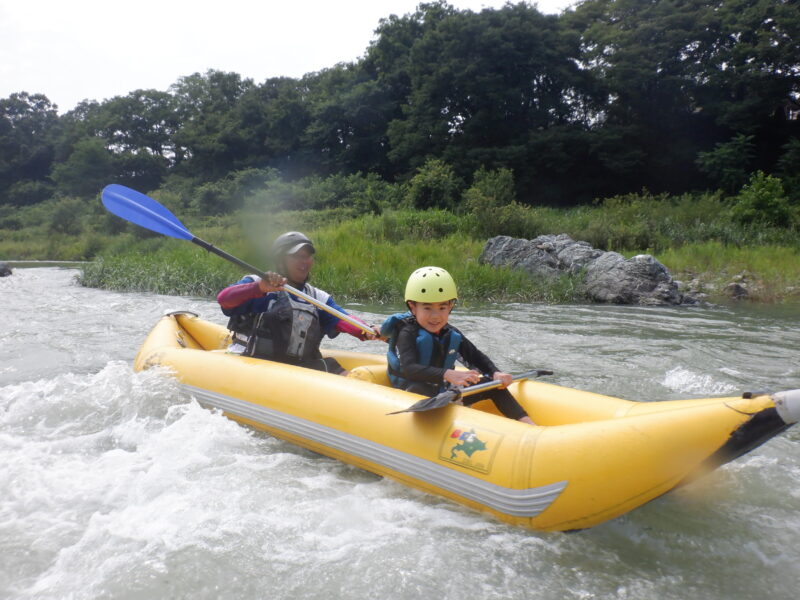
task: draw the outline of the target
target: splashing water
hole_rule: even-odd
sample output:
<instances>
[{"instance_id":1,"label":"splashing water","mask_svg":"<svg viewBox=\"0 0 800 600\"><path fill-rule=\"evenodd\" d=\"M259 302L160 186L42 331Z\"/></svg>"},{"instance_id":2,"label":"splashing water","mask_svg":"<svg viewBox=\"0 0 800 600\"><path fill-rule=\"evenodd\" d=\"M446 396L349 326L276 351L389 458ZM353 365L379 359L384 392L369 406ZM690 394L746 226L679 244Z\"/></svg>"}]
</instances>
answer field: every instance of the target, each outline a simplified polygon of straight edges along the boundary
<instances>
[{"instance_id":1,"label":"splashing water","mask_svg":"<svg viewBox=\"0 0 800 600\"><path fill-rule=\"evenodd\" d=\"M496 522L492 518L253 431L201 407L161 371L133 372L130 364L138 346L165 308L186 308L223 323L214 303L204 300L81 289L72 282L74 271L59 269L20 269L0 283L0 302L9 325L0 335L0 598L84 598L421 598L580 599L795 598L800 560L800 432L794 429L711 475L602 526L575 534L538 534ZM496 305L457 310L452 320L507 371L516 372L536 367L552 367L554 383L640 400L735 394L744 389L800 388L796 348L800 347L800 326L795 314L759 309L716 307L676 309L592 306ZM382 350L377 341L364 344L342 335L330 344L349 349ZM355 313L373 322L394 311L388 307L358 307Z\"/></svg>"}]
</instances>

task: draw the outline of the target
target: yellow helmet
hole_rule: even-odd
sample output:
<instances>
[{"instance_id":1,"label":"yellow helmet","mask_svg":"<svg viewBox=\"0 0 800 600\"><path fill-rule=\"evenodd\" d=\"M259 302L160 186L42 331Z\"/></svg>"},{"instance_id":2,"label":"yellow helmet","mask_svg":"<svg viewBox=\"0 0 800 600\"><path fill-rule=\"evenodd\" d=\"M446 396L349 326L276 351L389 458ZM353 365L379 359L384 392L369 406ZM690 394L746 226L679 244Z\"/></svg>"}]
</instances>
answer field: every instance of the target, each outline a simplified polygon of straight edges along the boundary
<instances>
[{"instance_id":1,"label":"yellow helmet","mask_svg":"<svg viewBox=\"0 0 800 600\"><path fill-rule=\"evenodd\" d=\"M409 277L405 291L405 300L410 301L432 303L444 302L457 299L457 289L454 280L446 270L432 265L415 270Z\"/></svg>"}]
</instances>

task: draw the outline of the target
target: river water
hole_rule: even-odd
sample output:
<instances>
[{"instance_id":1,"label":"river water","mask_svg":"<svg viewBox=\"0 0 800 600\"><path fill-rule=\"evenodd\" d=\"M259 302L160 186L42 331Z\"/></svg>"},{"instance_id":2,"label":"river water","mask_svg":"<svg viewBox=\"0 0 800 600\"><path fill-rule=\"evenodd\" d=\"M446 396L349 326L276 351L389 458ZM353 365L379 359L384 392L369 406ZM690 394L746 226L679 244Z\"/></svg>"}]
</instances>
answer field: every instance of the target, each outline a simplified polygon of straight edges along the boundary
<instances>
[{"instance_id":1,"label":"river water","mask_svg":"<svg viewBox=\"0 0 800 600\"><path fill-rule=\"evenodd\" d=\"M548 599L795 599L800 585L800 426L706 477L604 525L573 534L539 534L496 522L492 518L253 431L200 407L168 378L155 372L134 373L130 364L143 338L166 309L189 309L212 321L225 322L213 300L108 292L78 287L74 268L16 269L0 286L0 598L63 598L183 599L227 598ZM514 373L539 366L554 370L551 382L643 401L736 394L744 390L800 389L800 308L747 306L662 308L574 305L522 305L460 306L452 319L503 368ZM341 336L330 345L381 352L383 345ZM399 307L348 306L374 323Z\"/></svg>"}]
</instances>

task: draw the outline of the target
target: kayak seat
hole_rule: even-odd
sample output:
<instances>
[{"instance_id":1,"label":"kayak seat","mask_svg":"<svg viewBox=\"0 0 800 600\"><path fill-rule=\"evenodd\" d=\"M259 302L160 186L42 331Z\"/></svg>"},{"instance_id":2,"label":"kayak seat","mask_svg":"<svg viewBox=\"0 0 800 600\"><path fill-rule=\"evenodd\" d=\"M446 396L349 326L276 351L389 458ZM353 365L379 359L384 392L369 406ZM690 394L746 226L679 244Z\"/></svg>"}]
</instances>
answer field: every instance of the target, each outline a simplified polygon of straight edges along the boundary
<instances>
[{"instance_id":1,"label":"kayak seat","mask_svg":"<svg viewBox=\"0 0 800 600\"><path fill-rule=\"evenodd\" d=\"M385 365L361 365L350 370L348 377L349 377L389 387L391 384L388 375L387 369Z\"/></svg>"}]
</instances>

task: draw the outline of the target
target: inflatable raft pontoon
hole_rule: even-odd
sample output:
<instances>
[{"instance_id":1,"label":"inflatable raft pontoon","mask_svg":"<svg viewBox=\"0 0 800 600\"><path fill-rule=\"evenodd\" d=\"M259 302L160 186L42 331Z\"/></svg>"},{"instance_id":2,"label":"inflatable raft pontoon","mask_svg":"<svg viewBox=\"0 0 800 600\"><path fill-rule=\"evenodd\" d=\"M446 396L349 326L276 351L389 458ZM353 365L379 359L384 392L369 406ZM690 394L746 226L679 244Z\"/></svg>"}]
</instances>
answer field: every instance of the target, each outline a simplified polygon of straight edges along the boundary
<instances>
[{"instance_id":1,"label":"inflatable raft pontoon","mask_svg":"<svg viewBox=\"0 0 800 600\"><path fill-rule=\"evenodd\" d=\"M163 317L152 330L135 359L136 371L156 366L170 368L187 392L205 406L221 409L228 417L309 449L496 516L504 522L544 531L584 529L617 517L749 451L800 420L800 390L730 397L654 402L635 402L531 380L517 382L509 388L539 426L531 426L502 417L489 401L480 402L469 408L454 404L433 411L387 415L409 406L422 397L388 387L385 357L373 354L330 351L351 374L348 378L226 352L230 333L223 327L181 311Z\"/></svg>"}]
</instances>

